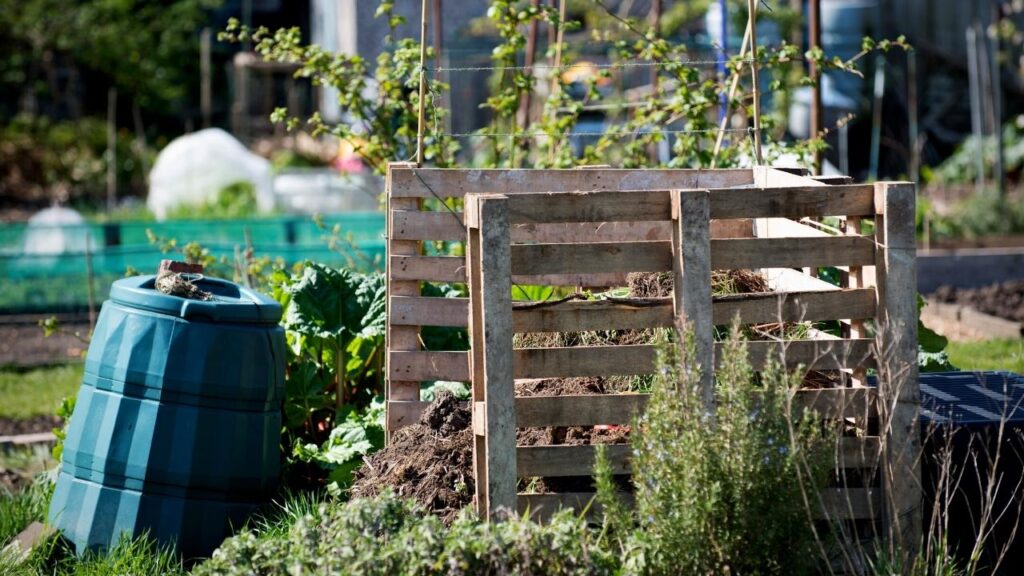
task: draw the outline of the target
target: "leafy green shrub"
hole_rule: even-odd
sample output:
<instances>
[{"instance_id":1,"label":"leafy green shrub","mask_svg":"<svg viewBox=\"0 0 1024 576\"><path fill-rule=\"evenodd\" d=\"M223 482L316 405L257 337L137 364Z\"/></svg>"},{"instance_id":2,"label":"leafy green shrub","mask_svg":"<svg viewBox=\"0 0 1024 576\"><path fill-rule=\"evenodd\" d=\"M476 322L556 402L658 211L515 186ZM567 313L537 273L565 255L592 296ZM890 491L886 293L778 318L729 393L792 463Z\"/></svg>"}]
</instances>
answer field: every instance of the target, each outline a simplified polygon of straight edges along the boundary
<instances>
[{"instance_id":1,"label":"leafy green shrub","mask_svg":"<svg viewBox=\"0 0 1024 576\"><path fill-rule=\"evenodd\" d=\"M948 184L969 183L977 180L978 154L982 155L986 174L991 174L995 166L997 151L996 142L994 136L985 136L980 140L973 135L964 140L955 153L932 171L930 175L935 182ZM1008 172L1017 172L1024 166L1024 117L1019 117L1003 125L1004 169Z\"/></svg>"},{"instance_id":2,"label":"leafy green shrub","mask_svg":"<svg viewBox=\"0 0 1024 576\"><path fill-rule=\"evenodd\" d=\"M735 330L726 344L721 368L717 372L715 407L709 412L702 399L698 371L688 364L689 351L679 354L677 346L662 346L660 362L647 412L636 422L632 439L634 476L635 511L626 512L610 481L610 470L602 455L597 471L599 499L605 510L606 533L624 558L626 572L649 574L796 574L810 571L815 558L815 538L806 502L814 502L816 487L823 486L830 466L822 429L808 416L797 418L792 411L792 400L803 376L772 365L756 380L747 357L746 345Z\"/></svg>"},{"instance_id":3,"label":"leafy green shrub","mask_svg":"<svg viewBox=\"0 0 1024 576\"><path fill-rule=\"evenodd\" d=\"M360 414L383 389L382 372L386 290L384 277L381 273L363 274L307 261L299 272L291 275L280 269L272 275L273 295L284 307L282 325L285 329L289 353L286 365L285 422L284 452L293 454L298 460L327 471L338 470L331 478L332 483L344 486L353 466L351 460L381 446L383 442L383 431L377 432L383 408Z\"/></svg>"},{"instance_id":4,"label":"leafy green shrub","mask_svg":"<svg viewBox=\"0 0 1024 576\"><path fill-rule=\"evenodd\" d=\"M106 122L97 118L83 118L77 121L54 121L44 117L20 115L0 127L0 187L8 198L41 204L56 200L98 202L106 195L106 162L103 157L107 148ZM143 167L144 161L152 163L156 153L149 149L139 151L129 136L120 132L116 144L116 177L123 190L126 185L138 190L145 190Z\"/></svg>"},{"instance_id":5,"label":"leafy green shrub","mask_svg":"<svg viewBox=\"0 0 1024 576\"><path fill-rule=\"evenodd\" d=\"M194 569L195 575L306 574L415 575L466 574L566 574L595 575L616 573L617 559L599 546L594 533L588 529L584 521L565 511L544 524L518 518L492 524L482 522L469 514L462 515L449 527L414 503L386 494L377 498L356 500L343 504L322 504L315 513L308 514L296 521L288 532L262 536L248 530L226 541L210 560Z\"/></svg>"},{"instance_id":6,"label":"leafy green shrub","mask_svg":"<svg viewBox=\"0 0 1024 576\"><path fill-rule=\"evenodd\" d=\"M338 421L323 444L319 445L315 443L301 444L298 439L292 451L292 457L301 462L316 464L328 471L327 488L331 494L338 495L351 484L353 472L363 463L363 457L382 448L385 442L384 422L385 418L385 406L383 401L376 400L363 412L351 406L346 406L344 418L339 414Z\"/></svg>"}]
</instances>

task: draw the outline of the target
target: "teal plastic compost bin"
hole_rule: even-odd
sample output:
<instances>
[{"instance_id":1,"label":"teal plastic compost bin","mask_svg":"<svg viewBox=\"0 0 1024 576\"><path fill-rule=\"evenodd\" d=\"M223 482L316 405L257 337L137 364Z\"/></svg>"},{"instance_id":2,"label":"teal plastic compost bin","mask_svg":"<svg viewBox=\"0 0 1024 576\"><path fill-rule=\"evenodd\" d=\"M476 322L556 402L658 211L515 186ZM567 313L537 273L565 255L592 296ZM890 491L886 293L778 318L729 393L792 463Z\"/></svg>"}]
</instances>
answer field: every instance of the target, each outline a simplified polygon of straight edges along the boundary
<instances>
[{"instance_id":1,"label":"teal plastic compost bin","mask_svg":"<svg viewBox=\"0 0 1024 576\"><path fill-rule=\"evenodd\" d=\"M276 490L279 478L281 417L285 347L280 306L268 297L226 281L202 278L196 285L214 295L210 301L190 300L157 292L152 275L115 281L100 314L86 360L83 381L70 422L48 520L72 542L78 551L112 548L124 534L137 536L145 532L162 544L174 543L186 558L206 556Z\"/></svg>"}]
</instances>

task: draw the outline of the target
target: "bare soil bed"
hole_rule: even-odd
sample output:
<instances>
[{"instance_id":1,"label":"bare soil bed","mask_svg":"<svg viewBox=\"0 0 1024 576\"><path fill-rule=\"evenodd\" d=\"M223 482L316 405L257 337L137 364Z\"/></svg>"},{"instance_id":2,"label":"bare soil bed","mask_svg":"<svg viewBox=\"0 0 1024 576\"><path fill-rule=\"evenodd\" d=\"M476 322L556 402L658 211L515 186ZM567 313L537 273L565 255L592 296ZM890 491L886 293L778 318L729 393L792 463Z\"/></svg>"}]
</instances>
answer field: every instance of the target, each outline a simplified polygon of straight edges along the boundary
<instances>
[{"instance_id":1,"label":"bare soil bed","mask_svg":"<svg viewBox=\"0 0 1024 576\"><path fill-rule=\"evenodd\" d=\"M62 419L54 415L42 415L26 419L20 419L0 418L0 436L11 436L44 432L49 432L64 425Z\"/></svg>"},{"instance_id":2,"label":"bare soil bed","mask_svg":"<svg viewBox=\"0 0 1024 576\"><path fill-rule=\"evenodd\" d=\"M970 306L981 312L1016 322L1024 322L1024 279L999 283L980 288L972 289L954 288L950 286L941 286L932 296L937 302L950 303Z\"/></svg>"},{"instance_id":3,"label":"bare soil bed","mask_svg":"<svg viewBox=\"0 0 1024 576\"><path fill-rule=\"evenodd\" d=\"M20 316L16 318L0 317L0 367L11 366L22 368L64 363L80 360L87 347L85 343L74 337L72 333L89 334L89 322L61 321L63 331L48 338L44 336L43 330L37 323L46 316Z\"/></svg>"}]
</instances>

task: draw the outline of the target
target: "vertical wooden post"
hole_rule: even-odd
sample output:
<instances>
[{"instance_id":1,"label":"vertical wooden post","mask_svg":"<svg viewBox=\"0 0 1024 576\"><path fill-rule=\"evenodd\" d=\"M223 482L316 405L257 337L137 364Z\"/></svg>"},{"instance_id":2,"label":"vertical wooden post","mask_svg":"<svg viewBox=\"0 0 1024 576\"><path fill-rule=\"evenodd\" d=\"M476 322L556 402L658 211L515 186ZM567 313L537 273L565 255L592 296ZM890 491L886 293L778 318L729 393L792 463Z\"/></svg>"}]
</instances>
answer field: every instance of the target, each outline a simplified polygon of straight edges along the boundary
<instances>
[{"instance_id":1,"label":"vertical wooden post","mask_svg":"<svg viewBox=\"0 0 1024 576\"><path fill-rule=\"evenodd\" d=\"M501 508L515 512L517 501L516 425L512 358L511 241L507 202L505 196L471 194L466 199L466 216L470 239L467 256L470 272L472 354L471 358L474 444L474 465L476 473L476 503L479 516L493 520Z\"/></svg>"},{"instance_id":2,"label":"vertical wooden post","mask_svg":"<svg viewBox=\"0 0 1024 576\"><path fill-rule=\"evenodd\" d=\"M703 398L709 410L714 404L714 353L710 258L710 193L706 190L673 190L671 194L673 221L673 251L674 285L673 294L675 316L679 329L691 331L694 342L694 357L683 356L692 366L699 369ZM685 345L681 337L681 345Z\"/></svg>"},{"instance_id":3,"label":"vertical wooden post","mask_svg":"<svg viewBox=\"0 0 1024 576\"><path fill-rule=\"evenodd\" d=\"M910 561L921 543L923 525L919 422L920 398L917 364L917 315L915 216L915 185L911 183L882 183L875 183L876 229L877 254L876 260L880 327L879 389L885 438L883 465L885 534L888 538L891 553L900 555L905 562Z\"/></svg>"},{"instance_id":4,"label":"vertical wooden post","mask_svg":"<svg viewBox=\"0 0 1024 576\"><path fill-rule=\"evenodd\" d=\"M398 415L391 411L391 401L419 401L420 385L418 381L392 380L390 351L414 351L419 349L419 328L415 326L392 326L389 314L386 326L386 342L385 375L387 406L386 429L391 432L410 422L398 422ZM397 168L406 169L415 168L415 163L389 163L386 181L387 207L387 254L393 256L419 256L421 246L419 241L411 240L394 240L392 232L392 215L395 210L418 210L420 200L415 198L392 198L392 171ZM391 279L390 262L386 262L388 282L386 286L389 308L392 296L420 296L420 282L413 280L398 281Z\"/></svg>"},{"instance_id":5,"label":"vertical wooden post","mask_svg":"<svg viewBox=\"0 0 1024 576\"><path fill-rule=\"evenodd\" d=\"M426 52L427 54L426 42L429 12L427 0L422 0L421 7L420 59L418 102L417 142L416 151L416 162L417 166L421 166L424 159L423 141L424 137L426 85Z\"/></svg>"},{"instance_id":6,"label":"vertical wooden post","mask_svg":"<svg viewBox=\"0 0 1024 576\"><path fill-rule=\"evenodd\" d=\"M764 165L761 142L761 115L757 56L758 58L756 28L757 0L747 0L748 6L748 25L750 33L751 47L751 66L753 109L753 124L754 146L756 165Z\"/></svg>"}]
</instances>

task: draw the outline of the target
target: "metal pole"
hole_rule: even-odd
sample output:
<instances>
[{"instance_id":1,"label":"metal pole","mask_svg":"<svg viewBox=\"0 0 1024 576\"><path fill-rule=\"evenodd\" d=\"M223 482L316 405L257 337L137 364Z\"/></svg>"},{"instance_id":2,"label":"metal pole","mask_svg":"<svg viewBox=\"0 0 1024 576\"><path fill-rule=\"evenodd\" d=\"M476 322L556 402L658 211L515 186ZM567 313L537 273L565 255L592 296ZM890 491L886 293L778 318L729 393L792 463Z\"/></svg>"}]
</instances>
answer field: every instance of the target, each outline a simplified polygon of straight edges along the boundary
<instances>
[{"instance_id":1,"label":"metal pole","mask_svg":"<svg viewBox=\"0 0 1024 576\"><path fill-rule=\"evenodd\" d=\"M717 163L717 159L722 147L729 118L729 103L735 98L739 83L740 78L740 74L738 73L733 75L731 83L726 100L726 104L724 108L724 113L720 118L718 131L712 157L711 168L716 168ZM748 51L750 39L750 27L748 22L741 45L741 49L739 55L741 59L745 57Z\"/></svg>"},{"instance_id":2,"label":"metal pole","mask_svg":"<svg viewBox=\"0 0 1024 576\"><path fill-rule=\"evenodd\" d=\"M879 164L883 100L885 88L885 60L883 55L879 54L875 59L874 90L870 159L869 170L869 176L871 180L877 180L879 172Z\"/></svg>"},{"instance_id":3,"label":"metal pole","mask_svg":"<svg viewBox=\"0 0 1024 576\"><path fill-rule=\"evenodd\" d=\"M524 72L528 75L532 75L532 67L535 62L539 22L535 17L529 24L525 50L524 67ZM520 106L517 115L517 122L525 131L529 126L529 116L532 92L532 88L523 91L520 101ZM539 7L540 0L531 0L532 7Z\"/></svg>"},{"instance_id":4,"label":"metal pole","mask_svg":"<svg viewBox=\"0 0 1024 576\"><path fill-rule=\"evenodd\" d=\"M972 132L975 139L977 148L976 153L976 190L979 194L983 190L984 182L983 131L982 127L981 92L979 84L977 42L975 24L966 29L966 42L968 61L969 89L971 109L971 116Z\"/></svg>"},{"instance_id":5,"label":"metal pole","mask_svg":"<svg viewBox=\"0 0 1024 576\"><path fill-rule=\"evenodd\" d=\"M426 44L428 17L428 0L422 0L421 5L421 20L420 53L419 88L418 118L416 152L417 166L421 166L424 158L423 143L424 138L426 83L426 71L425 67L426 59Z\"/></svg>"},{"instance_id":6,"label":"metal pole","mask_svg":"<svg viewBox=\"0 0 1024 576\"><path fill-rule=\"evenodd\" d=\"M443 11L442 0L433 0L433 4L432 8L433 12L433 45L436 67L440 68L442 60L441 55L443 47Z\"/></svg>"},{"instance_id":7,"label":"metal pole","mask_svg":"<svg viewBox=\"0 0 1024 576\"><path fill-rule=\"evenodd\" d=\"M751 64L753 111L754 148L757 165L763 165L763 158L761 145L760 98L758 83L757 45L756 26L756 16L757 0L747 0L748 8L748 25L750 30L751 46Z\"/></svg>"},{"instance_id":8,"label":"metal pole","mask_svg":"<svg viewBox=\"0 0 1024 576\"><path fill-rule=\"evenodd\" d=\"M649 13L650 24L655 39L660 38L660 22L662 14L662 0L652 0L650 15ZM649 83L654 95L657 91L659 74L659 70L657 66L651 66L649 70Z\"/></svg>"},{"instance_id":9,"label":"metal pole","mask_svg":"<svg viewBox=\"0 0 1024 576\"><path fill-rule=\"evenodd\" d=\"M813 81L811 88L810 125L809 134L810 138L817 138L822 130L822 97L821 93L822 75L817 62L812 59L809 69L809 73ZM820 14L820 0L809 0L809 46L811 50L821 47ZM814 173L820 175L822 171L822 156L821 151L816 149L813 154L813 167Z\"/></svg>"},{"instance_id":10,"label":"metal pole","mask_svg":"<svg viewBox=\"0 0 1024 576\"><path fill-rule=\"evenodd\" d=\"M725 62L728 58L728 9L727 0L719 0L721 48L720 62L717 66L717 72L723 76L726 74L727 68ZM720 99L719 118L720 122L724 120L728 113L728 98L723 94Z\"/></svg>"},{"instance_id":11,"label":"metal pole","mask_svg":"<svg viewBox=\"0 0 1024 576\"><path fill-rule=\"evenodd\" d=\"M912 50L907 53L907 89L908 97L909 139L910 163L909 170L911 181L919 182L920 168L920 152L918 143L919 137L918 114L917 73L916 52Z\"/></svg>"},{"instance_id":12,"label":"metal pole","mask_svg":"<svg viewBox=\"0 0 1024 576\"><path fill-rule=\"evenodd\" d=\"M992 102L991 106L994 120L993 127L993 136L996 142L996 155L993 175L999 197L1005 197L1004 148L1002 125L1002 97L1000 56L1001 40L998 28L1002 18L1000 4L996 2L992 4L993 12L993 25L995 32L991 40L990 54L991 62L991 96Z\"/></svg>"}]
</instances>

